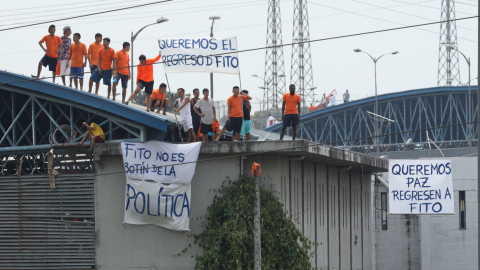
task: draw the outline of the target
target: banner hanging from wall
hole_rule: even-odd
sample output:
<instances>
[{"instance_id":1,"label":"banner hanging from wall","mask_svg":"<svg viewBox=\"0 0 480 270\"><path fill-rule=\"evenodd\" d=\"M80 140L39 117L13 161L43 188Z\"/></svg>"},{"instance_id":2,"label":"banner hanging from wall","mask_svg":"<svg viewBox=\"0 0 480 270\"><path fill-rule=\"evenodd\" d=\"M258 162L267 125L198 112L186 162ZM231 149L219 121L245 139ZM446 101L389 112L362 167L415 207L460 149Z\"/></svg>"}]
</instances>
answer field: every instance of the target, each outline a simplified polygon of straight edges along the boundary
<instances>
[{"instance_id":1,"label":"banner hanging from wall","mask_svg":"<svg viewBox=\"0 0 480 270\"><path fill-rule=\"evenodd\" d=\"M389 214L454 214L454 195L452 183L452 167L450 160L389 160Z\"/></svg>"},{"instance_id":2,"label":"banner hanging from wall","mask_svg":"<svg viewBox=\"0 0 480 270\"><path fill-rule=\"evenodd\" d=\"M123 160L126 176L125 205L124 223L142 225L150 224L181 231L189 230L189 222L191 202L191 183L194 173L200 149L202 143L174 144L154 141L143 143L131 143L127 142L121 143Z\"/></svg>"},{"instance_id":3,"label":"banner hanging from wall","mask_svg":"<svg viewBox=\"0 0 480 270\"><path fill-rule=\"evenodd\" d=\"M189 184L194 174L197 160L200 151L201 143L178 144L174 144L155 141L151 141L144 143L133 143L125 142L121 143L124 166L127 178L139 180L153 180L159 183L168 184Z\"/></svg>"},{"instance_id":4,"label":"banner hanging from wall","mask_svg":"<svg viewBox=\"0 0 480 270\"><path fill-rule=\"evenodd\" d=\"M164 62L165 72L170 73L195 72L220 73L233 74L240 74L240 64L239 62L236 37L219 38L209 37L199 38L171 38L158 40L162 56L161 61Z\"/></svg>"}]
</instances>

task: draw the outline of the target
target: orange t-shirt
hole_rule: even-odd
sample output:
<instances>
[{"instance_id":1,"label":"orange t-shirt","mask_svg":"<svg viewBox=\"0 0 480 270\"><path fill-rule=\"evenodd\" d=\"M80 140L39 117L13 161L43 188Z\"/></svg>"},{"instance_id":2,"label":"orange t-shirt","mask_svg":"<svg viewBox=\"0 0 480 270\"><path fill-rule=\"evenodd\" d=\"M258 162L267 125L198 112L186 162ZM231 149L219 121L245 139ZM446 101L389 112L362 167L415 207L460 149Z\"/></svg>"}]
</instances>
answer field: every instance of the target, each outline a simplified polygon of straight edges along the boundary
<instances>
[{"instance_id":1,"label":"orange t-shirt","mask_svg":"<svg viewBox=\"0 0 480 270\"><path fill-rule=\"evenodd\" d=\"M115 57L115 53L114 49L110 48L107 50L104 49L106 48L101 48L98 52L98 57L101 58L100 68L103 70L108 70L112 69L112 64L113 60Z\"/></svg>"},{"instance_id":2,"label":"orange t-shirt","mask_svg":"<svg viewBox=\"0 0 480 270\"><path fill-rule=\"evenodd\" d=\"M245 96L238 95L237 97L232 96L228 98L227 105L230 106L230 113L229 117L243 117L242 110L242 104L243 106L242 98L243 96L243 100L247 100L249 99Z\"/></svg>"},{"instance_id":3,"label":"orange t-shirt","mask_svg":"<svg viewBox=\"0 0 480 270\"><path fill-rule=\"evenodd\" d=\"M153 66L152 64L158 61L161 57L161 55L158 55L156 58L152 59L146 59L146 65L141 65L140 63L137 67L137 84L139 80L141 80L145 82L150 82L154 80L153 75Z\"/></svg>"},{"instance_id":4,"label":"orange t-shirt","mask_svg":"<svg viewBox=\"0 0 480 270\"><path fill-rule=\"evenodd\" d=\"M58 53L56 52L58 49L60 44L63 44L63 42L59 36L56 36L52 37L49 35L45 35L40 41L41 43L45 42L46 43L47 51L46 55L53 58L58 58Z\"/></svg>"},{"instance_id":5,"label":"orange t-shirt","mask_svg":"<svg viewBox=\"0 0 480 270\"><path fill-rule=\"evenodd\" d=\"M91 56L90 55L90 60L93 65L98 66L98 54L100 49L103 48L103 44L102 43L96 44L98 43L94 42L93 43L89 45L88 52Z\"/></svg>"},{"instance_id":6,"label":"orange t-shirt","mask_svg":"<svg viewBox=\"0 0 480 270\"><path fill-rule=\"evenodd\" d=\"M214 120L212 123L212 127L213 131L215 134L218 133L219 133L219 129L220 125L218 120Z\"/></svg>"},{"instance_id":7,"label":"orange t-shirt","mask_svg":"<svg viewBox=\"0 0 480 270\"><path fill-rule=\"evenodd\" d=\"M286 105L285 114L285 115L292 114L298 114L297 108L297 104L301 102L301 99L299 95L297 94L292 95L289 93L285 93L282 99L283 100L284 100Z\"/></svg>"},{"instance_id":8,"label":"orange t-shirt","mask_svg":"<svg viewBox=\"0 0 480 270\"><path fill-rule=\"evenodd\" d=\"M117 69L116 72L125 75L129 75L129 70L128 65L129 67L129 61L130 61L128 52L124 52L123 50L118 50L120 51L117 51L115 56L117 59L116 67L118 68L123 67L127 67L125 68Z\"/></svg>"},{"instance_id":9,"label":"orange t-shirt","mask_svg":"<svg viewBox=\"0 0 480 270\"><path fill-rule=\"evenodd\" d=\"M74 43L70 45L69 56L70 58L71 56L71 67L75 67L79 68L83 67L83 56L87 56L88 54L87 55L86 45L83 43L79 43L78 45Z\"/></svg>"},{"instance_id":10,"label":"orange t-shirt","mask_svg":"<svg viewBox=\"0 0 480 270\"><path fill-rule=\"evenodd\" d=\"M159 100L164 100L165 98L165 92L162 93L161 94L159 89L154 89L152 92L151 97L152 99Z\"/></svg>"},{"instance_id":11,"label":"orange t-shirt","mask_svg":"<svg viewBox=\"0 0 480 270\"><path fill-rule=\"evenodd\" d=\"M310 106L309 109L310 112L314 111L316 107L314 106Z\"/></svg>"}]
</instances>

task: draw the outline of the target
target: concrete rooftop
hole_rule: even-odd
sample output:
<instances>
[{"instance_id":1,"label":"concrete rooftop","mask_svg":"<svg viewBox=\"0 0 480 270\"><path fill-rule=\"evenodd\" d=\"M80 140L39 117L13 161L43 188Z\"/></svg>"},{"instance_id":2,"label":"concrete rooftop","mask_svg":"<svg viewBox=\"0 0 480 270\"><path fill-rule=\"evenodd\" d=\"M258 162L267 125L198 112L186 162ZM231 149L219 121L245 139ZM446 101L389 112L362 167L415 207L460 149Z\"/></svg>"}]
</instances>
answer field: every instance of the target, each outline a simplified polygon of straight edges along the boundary
<instances>
[{"instance_id":1,"label":"concrete rooftop","mask_svg":"<svg viewBox=\"0 0 480 270\"><path fill-rule=\"evenodd\" d=\"M370 172L388 172L388 160L350 151L316 143L304 140L297 140L295 141L251 141L229 142L212 142L202 143L200 154L202 155L223 156L261 154L275 154L298 158L304 157L305 160L313 161L338 166L351 166L355 169L362 170L367 173ZM120 143L108 143L104 144L96 144L94 151L94 160L99 161L102 155L121 155Z\"/></svg>"}]
</instances>

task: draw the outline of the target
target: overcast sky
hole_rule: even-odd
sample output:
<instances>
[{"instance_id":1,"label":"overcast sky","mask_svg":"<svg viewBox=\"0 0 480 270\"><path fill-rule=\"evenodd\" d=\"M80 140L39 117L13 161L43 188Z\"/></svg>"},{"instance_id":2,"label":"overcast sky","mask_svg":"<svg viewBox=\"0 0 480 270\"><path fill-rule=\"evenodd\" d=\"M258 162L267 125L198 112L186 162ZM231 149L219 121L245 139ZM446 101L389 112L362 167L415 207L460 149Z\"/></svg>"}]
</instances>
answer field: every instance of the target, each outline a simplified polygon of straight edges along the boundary
<instances>
[{"instance_id":1,"label":"overcast sky","mask_svg":"<svg viewBox=\"0 0 480 270\"><path fill-rule=\"evenodd\" d=\"M437 86L439 35L440 24L430 26L311 43L313 70L313 79L317 95L336 89L341 94L347 88L355 99L374 94L373 61L366 55L353 52L357 47L375 56L399 50L400 54L384 56L377 64L379 94ZM130 41L131 33L161 17L169 18L169 22L148 27L139 36L135 42L135 59L142 53L151 59L159 53L157 38L180 37L188 38L209 36L211 21L207 18L214 15L222 17L214 24L214 36L219 37L236 36L239 50L265 46L268 0L175 0L171 2L147 7L57 22L57 35L61 35L63 26L70 25L73 33L78 32L82 35L81 41L88 45L94 41L94 35L98 32L111 39L111 47L118 51L124 41ZM311 39L319 39L423 23L440 20L441 0L308 0L308 7ZM102 11L151 2L155 0L87 0L83 1L61 0L38 1L30 0L2 1L0 29L30 23L39 22ZM37 42L47 33L49 23L41 25L1 32L0 55L0 68L26 75L35 74L38 63L44 54ZM249 90L255 99L261 99L263 82L251 74L264 75L265 50L240 53L241 87ZM457 22L458 42L459 49L472 59L472 79L477 77L478 18ZM199 73L169 74L169 80L172 90L183 86L189 93L194 88L209 88L209 74ZM238 76L232 75L214 74L215 101L226 100L231 94L232 86L240 84ZM283 43L291 43L294 0L282 0L281 5ZM477 15L477 0L472 0L456 1L457 18ZM155 86L165 81L163 65L154 65ZM291 47L284 47L287 84L290 80ZM467 83L468 67L462 56L460 62L461 81ZM102 85L99 92L106 96L106 87ZM47 77L48 73L44 68L42 74Z\"/></svg>"}]
</instances>

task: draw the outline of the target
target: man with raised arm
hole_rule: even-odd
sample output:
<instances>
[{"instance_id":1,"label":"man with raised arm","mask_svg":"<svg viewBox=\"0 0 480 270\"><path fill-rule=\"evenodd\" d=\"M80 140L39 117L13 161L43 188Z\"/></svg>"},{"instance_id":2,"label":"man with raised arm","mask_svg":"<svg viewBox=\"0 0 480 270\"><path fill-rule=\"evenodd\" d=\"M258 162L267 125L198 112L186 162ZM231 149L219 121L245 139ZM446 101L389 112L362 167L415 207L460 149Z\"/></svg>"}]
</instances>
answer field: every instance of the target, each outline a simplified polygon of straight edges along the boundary
<instances>
[{"instance_id":1,"label":"man with raised arm","mask_svg":"<svg viewBox=\"0 0 480 270\"><path fill-rule=\"evenodd\" d=\"M140 91L145 88L145 92L147 97L147 104L146 102L147 107L146 111L149 112L151 108L150 109L151 103L151 96L153 89L154 85L153 68L153 64L161 58L160 52L157 57L152 59L147 59L145 55L140 55L139 59L140 63L137 67L137 86L135 90L124 104L126 105L133 100Z\"/></svg>"},{"instance_id":2,"label":"man with raised arm","mask_svg":"<svg viewBox=\"0 0 480 270\"><path fill-rule=\"evenodd\" d=\"M181 120L181 122L184 132L188 133L187 134L187 138L188 142L195 142L196 138L195 134L193 130L191 111L190 102L190 98L187 96L185 96L185 91L183 88L179 88L177 91L179 98L175 101L174 106L175 107L178 103L179 107L178 109L174 109L175 112L180 112Z\"/></svg>"}]
</instances>

